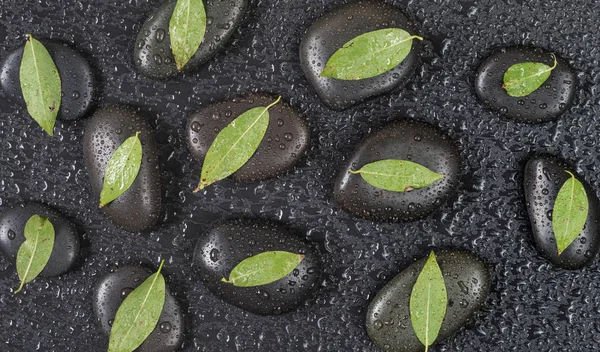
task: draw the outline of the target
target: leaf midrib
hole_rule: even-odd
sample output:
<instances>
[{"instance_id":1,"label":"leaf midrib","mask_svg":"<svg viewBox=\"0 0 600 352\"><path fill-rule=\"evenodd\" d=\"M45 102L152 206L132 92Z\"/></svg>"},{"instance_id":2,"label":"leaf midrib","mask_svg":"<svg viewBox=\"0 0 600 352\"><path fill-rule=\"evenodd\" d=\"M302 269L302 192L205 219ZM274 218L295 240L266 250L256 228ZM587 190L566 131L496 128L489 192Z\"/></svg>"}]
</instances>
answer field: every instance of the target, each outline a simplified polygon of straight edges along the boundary
<instances>
[{"instance_id":1,"label":"leaf midrib","mask_svg":"<svg viewBox=\"0 0 600 352\"><path fill-rule=\"evenodd\" d=\"M41 105L43 107L45 106L44 102L45 100L42 88L42 84L39 71L37 60L37 58L34 47L34 43L33 41L35 40L30 34L29 39L29 43L31 48L32 58L34 66L35 71L35 75L38 82L38 88ZM46 114L45 109L41 110L44 111L44 119L46 118Z\"/></svg>"},{"instance_id":2,"label":"leaf midrib","mask_svg":"<svg viewBox=\"0 0 600 352\"><path fill-rule=\"evenodd\" d=\"M43 221L38 227L36 233L33 250L26 269L24 274L22 278L22 282L19 288L15 293L19 292L22 288L25 282L30 269L36 254L37 248L39 241L39 236L41 229L43 225Z\"/></svg>"}]
</instances>

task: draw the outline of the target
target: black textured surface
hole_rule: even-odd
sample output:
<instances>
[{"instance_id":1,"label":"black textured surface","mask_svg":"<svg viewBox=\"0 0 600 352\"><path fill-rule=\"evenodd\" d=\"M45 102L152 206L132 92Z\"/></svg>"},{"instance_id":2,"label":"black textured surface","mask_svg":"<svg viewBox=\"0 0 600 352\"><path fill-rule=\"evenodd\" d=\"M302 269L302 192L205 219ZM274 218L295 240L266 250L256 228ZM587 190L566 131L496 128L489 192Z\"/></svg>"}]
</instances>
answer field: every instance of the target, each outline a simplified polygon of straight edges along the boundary
<instances>
[{"instance_id":1,"label":"black textured surface","mask_svg":"<svg viewBox=\"0 0 600 352\"><path fill-rule=\"evenodd\" d=\"M133 41L148 13L160 6L161 0L43 0L39 1L3 0L0 7L0 57L22 44L26 32L70 42L90 55L102 81L101 105L124 103L138 106L156 126L166 210L161 228L140 237L115 228L96 206L82 158L82 144L85 121L58 122L53 139L38 129L22 108L0 103L0 209L29 199L42 201L59 209L82 230L85 259L80 268L58 278L32 282L18 296L10 292L17 281L13 263L0 257L0 343L6 351L81 351L105 351L108 339L97 329L92 309L94 285L113 265L143 262L154 268L164 258L166 279L188 319L183 351L376 351L364 328L367 305L377 291L398 272L433 248L457 247L472 250L492 266L493 290L477 320L431 351L593 351L600 345L600 267L597 262L577 272L557 269L539 254L533 241L523 194L523 168L533 152L547 151L572 161L578 172L594 186L600 182L598 103L600 99L600 40L597 1L484 0L473 3L466 1L395 1L423 23L422 65L403 91L402 98L392 92L339 113L324 107L302 73L298 56L301 34L321 15L346 2L341 0L252 0L244 20L223 52L195 73L167 82L150 81L137 73L132 59ZM436 124L460 142L465 163L464 177L456 195L430 218L406 224L383 224L357 219L338 208L332 198L333 180L356 144L369 133L400 115ZM323 246L325 278L315 297L293 313L271 317L256 316L222 302L205 289L190 267L194 244L216 219L253 215L282 220ZM206 104L259 90L283 95L308 121L313 138L306 160L283 178L254 184L240 184L228 179L194 196L200 169L186 148L185 127L188 116ZM518 124L498 117L477 99L473 86L477 66L497 47L519 44L536 46L561 53L579 74L574 105L555 123L536 125Z\"/></svg>"}]
</instances>

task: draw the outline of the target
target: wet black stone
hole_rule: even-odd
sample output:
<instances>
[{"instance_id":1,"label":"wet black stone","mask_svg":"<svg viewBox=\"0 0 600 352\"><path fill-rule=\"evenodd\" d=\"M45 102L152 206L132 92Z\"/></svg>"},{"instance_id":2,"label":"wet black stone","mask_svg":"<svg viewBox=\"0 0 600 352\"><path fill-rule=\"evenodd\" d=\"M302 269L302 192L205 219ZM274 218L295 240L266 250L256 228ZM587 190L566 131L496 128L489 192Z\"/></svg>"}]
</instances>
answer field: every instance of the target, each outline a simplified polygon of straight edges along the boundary
<instances>
[{"instance_id":1,"label":"wet black stone","mask_svg":"<svg viewBox=\"0 0 600 352\"><path fill-rule=\"evenodd\" d=\"M130 232L138 232L152 229L158 223L162 209L162 196L157 149L154 136L154 131L146 119L132 108L125 106L115 105L97 111L87 124L84 139L84 156L94 195L98 201L103 184L103 179L108 161L116 149L128 138L141 131L139 138L142 144L143 154L141 166L136 179L129 189L111 203L103 207L105 214L117 225Z\"/></svg>"},{"instance_id":2,"label":"wet black stone","mask_svg":"<svg viewBox=\"0 0 600 352\"><path fill-rule=\"evenodd\" d=\"M321 263L320 256L315 248L309 243L301 239L280 224L266 221L245 219L237 219L223 222L217 225L197 243L194 255L194 262L203 281L205 287L218 297L229 303L251 312L264 315L281 314L295 309L305 302L319 286L321 274ZM263 252L277 250L303 254L305 258L294 271L284 278L270 284L256 287L236 287L228 283L220 282L223 277L227 278L235 266L245 259Z\"/></svg>"},{"instance_id":3,"label":"wet black stone","mask_svg":"<svg viewBox=\"0 0 600 352\"><path fill-rule=\"evenodd\" d=\"M302 68L308 80L324 103L331 108L337 110L342 110L375 96L386 93L398 87L404 86L415 70L419 62L420 40L414 40L412 49L403 62L393 69L375 77L356 81L340 80L319 76L330 57L347 42L359 35L372 31L388 28L401 28L414 35L419 35L414 25L400 8L375 0L360 0L342 6L322 16L307 30L302 40L300 48L300 57Z\"/></svg>"},{"instance_id":4,"label":"wet black stone","mask_svg":"<svg viewBox=\"0 0 600 352\"><path fill-rule=\"evenodd\" d=\"M96 284L93 309L102 332L108 336L115 316L121 304L127 296L131 292L155 272L143 267L135 265L128 265L106 275ZM141 352L163 352L176 351L182 343L184 336L184 320L180 306L167 287L165 301L160 318L154 330L136 351Z\"/></svg>"},{"instance_id":5,"label":"wet black stone","mask_svg":"<svg viewBox=\"0 0 600 352\"><path fill-rule=\"evenodd\" d=\"M416 262L398 274L378 292L368 307L366 322L367 333L373 342L385 351L406 352L423 352L424 347L415 335L410 318L410 296L415 282L427 259L426 257ZM466 251L454 250L449 250L436 253L438 263L442 271L447 289L448 303L446 313L436 343L451 336L470 321L476 311L480 309L486 300L491 288L491 279L488 267L480 258Z\"/></svg>"},{"instance_id":6,"label":"wet black stone","mask_svg":"<svg viewBox=\"0 0 600 352\"><path fill-rule=\"evenodd\" d=\"M533 157L528 161L525 170L524 188L527 208L536 245L544 257L548 258L554 265L567 269L578 269L592 262L600 248L600 205L594 189L563 160L552 155L541 154ZM572 172L580 182L584 185L589 202L589 212L585 226L578 238L558 256L554 233L552 229L552 212L555 201L560 188L571 177L565 170Z\"/></svg>"},{"instance_id":7,"label":"wet black stone","mask_svg":"<svg viewBox=\"0 0 600 352\"><path fill-rule=\"evenodd\" d=\"M502 115L520 122L531 123L541 123L555 120L569 108L574 97L576 86L576 75L568 62L555 53L558 64L551 74L548 80L539 88L528 96L522 97L510 97L502 87L504 74L512 65L522 62L542 62L552 67L554 61L550 52L539 48L520 47L500 48L482 62L478 70L475 82L475 90L480 100L493 109L497 111Z\"/></svg>"},{"instance_id":8,"label":"wet black stone","mask_svg":"<svg viewBox=\"0 0 600 352\"><path fill-rule=\"evenodd\" d=\"M441 206L457 189L462 171L460 152L457 145L446 133L427 123L411 120L397 120L385 126L362 141L350 157L338 176L334 189L334 198L340 207L356 216L375 221L389 221L393 222L418 220L425 217ZM395 192L383 190L369 184L359 175L350 174L349 170L357 170L369 163L386 159L399 159L413 161L446 176L430 186L405 192Z\"/></svg>"},{"instance_id":9,"label":"wet black stone","mask_svg":"<svg viewBox=\"0 0 600 352\"><path fill-rule=\"evenodd\" d=\"M87 114L95 103L97 84L90 66L86 59L81 54L64 43L47 40L41 40L53 59L61 77L62 93L61 105L57 117L62 120L73 120L81 118ZM0 85L7 98L25 107L25 103L20 86L20 68L24 45L7 54L0 64Z\"/></svg>"},{"instance_id":10,"label":"wet black stone","mask_svg":"<svg viewBox=\"0 0 600 352\"><path fill-rule=\"evenodd\" d=\"M169 24L171 16L176 4L177 0L168 0L149 16L141 28L136 40L134 51L134 60L139 72L150 78L162 80L176 76L178 73L170 45ZM204 2L207 18L206 34L203 41L194 55L184 67L184 71L194 70L215 56L225 45L241 22L247 6L247 0L214 0Z\"/></svg>"},{"instance_id":11,"label":"wet black stone","mask_svg":"<svg viewBox=\"0 0 600 352\"><path fill-rule=\"evenodd\" d=\"M25 240L24 233L24 229L27 222L33 215L39 215L48 218L54 227L55 235L55 240L53 250L47 264L40 274L41 276L48 277L57 276L66 273L74 264L78 260L80 249L80 245L79 236L75 227L69 220L55 210L45 205L37 203L29 203L13 207L3 211L0 215L0 249L4 254L7 260L14 265L18 251L21 245Z\"/></svg>"},{"instance_id":12,"label":"wet black stone","mask_svg":"<svg viewBox=\"0 0 600 352\"><path fill-rule=\"evenodd\" d=\"M306 123L288 103L282 101L269 109L270 121L265 136L254 155L250 158L248 162L232 175L235 180L245 182L259 181L275 177L292 168L303 155L309 146L310 132ZM187 126L187 136L188 148L195 159L202 164L208 150L218 133L237 117L250 109L260 106L267 106L276 101L277 97L263 94L253 94L248 96L212 104L190 117Z\"/></svg>"}]
</instances>

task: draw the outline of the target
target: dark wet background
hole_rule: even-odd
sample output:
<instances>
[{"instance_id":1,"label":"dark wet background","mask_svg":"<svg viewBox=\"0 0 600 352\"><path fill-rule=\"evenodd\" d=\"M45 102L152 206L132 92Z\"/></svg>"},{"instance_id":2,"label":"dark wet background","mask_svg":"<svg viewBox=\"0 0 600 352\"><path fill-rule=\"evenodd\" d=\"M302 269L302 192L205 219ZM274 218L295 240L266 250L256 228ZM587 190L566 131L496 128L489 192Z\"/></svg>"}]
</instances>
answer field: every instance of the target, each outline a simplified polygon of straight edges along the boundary
<instances>
[{"instance_id":1,"label":"dark wet background","mask_svg":"<svg viewBox=\"0 0 600 352\"><path fill-rule=\"evenodd\" d=\"M320 15L345 2L330 0L252 0L246 18L224 51L198 72L162 84L136 74L132 60L133 41L147 14L159 5L161 0L130 1L110 0L0 0L0 56L23 43L25 34L64 40L84 51L96 67L103 88L100 104L123 103L137 106L156 125L165 194L164 224L151 234L136 236L117 229L98 210L82 160L82 143L85 121L57 124L54 139L45 135L20 107L0 101L0 209L27 200L41 201L56 207L80 227L84 241L84 257L78 268L60 278L38 279L16 297L11 291L19 284L13 264L0 257L0 349L4 351L105 351L108 339L97 328L92 311L93 285L112 265L139 262L155 266L164 258L167 280L187 312L188 326L183 351L376 351L363 326L367 304L376 292L395 274L431 249L455 247L473 250L493 266L493 290L477 321L434 349L440 351L593 351L600 346L600 268L596 262L582 271L556 270L540 257L532 240L521 189L524 163L531 153L538 151L554 152L572 161L592 186L600 182L600 126L596 123L600 93L600 10L596 1L413 1L396 1L423 23L422 66L406 88L338 113L322 106L300 71L298 52L302 32ZM430 122L450 132L461 143L466 166L459 192L431 218L407 224L377 224L349 216L332 203L332 184L337 172L357 142L370 131L401 115ZM285 222L319 244L326 253L326 274L321 291L297 311L283 316L262 317L253 315L219 301L204 288L190 266L194 244L214 220L240 216L260 216ZM187 150L183 133L188 116L207 103L256 90L282 95L308 119L314 140L307 156L295 170L279 179L253 184L238 184L227 179L202 194L193 195L200 169ZM501 119L481 105L472 90L475 69L493 47L515 44L533 44L561 54L580 74L574 105L557 123L524 126Z\"/></svg>"}]
</instances>

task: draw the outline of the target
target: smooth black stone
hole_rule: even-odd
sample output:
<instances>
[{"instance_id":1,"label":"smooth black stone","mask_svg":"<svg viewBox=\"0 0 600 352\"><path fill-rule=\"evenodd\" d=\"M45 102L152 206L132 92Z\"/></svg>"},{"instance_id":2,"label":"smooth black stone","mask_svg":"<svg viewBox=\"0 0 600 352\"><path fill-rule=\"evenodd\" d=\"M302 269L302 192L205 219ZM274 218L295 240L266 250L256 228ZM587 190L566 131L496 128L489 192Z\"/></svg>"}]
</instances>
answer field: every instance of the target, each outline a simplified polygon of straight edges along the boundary
<instances>
[{"instance_id":1,"label":"smooth black stone","mask_svg":"<svg viewBox=\"0 0 600 352\"><path fill-rule=\"evenodd\" d=\"M52 252L48 262L40 274L42 277L51 277L60 275L66 273L75 264L78 259L80 251L80 245L79 236L75 227L69 220L55 210L45 205L37 203L30 203L10 208L0 214L0 249L11 263L15 263L17 254L20 247L25 240L24 233L25 226L28 220L34 215L38 215L48 218L54 227L55 235L55 240Z\"/></svg>"},{"instance_id":2,"label":"smooth black stone","mask_svg":"<svg viewBox=\"0 0 600 352\"><path fill-rule=\"evenodd\" d=\"M462 171L460 152L456 143L445 133L428 123L411 120L397 120L385 126L380 130L370 135L361 142L340 172L334 187L334 198L341 208L356 216L375 221L388 221L393 222L417 220L426 217L442 205L457 189ZM395 192L383 190L369 184L359 175L350 174L349 170L357 170L367 164L384 159L397 159L413 161L446 176L430 186L405 192Z\"/></svg>"},{"instance_id":3,"label":"smooth black stone","mask_svg":"<svg viewBox=\"0 0 600 352\"><path fill-rule=\"evenodd\" d=\"M106 275L96 284L93 309L101 330L105 335L109 336L114 318L120 306L129 293L136 288L155 272L143 267L135 265L128 265ZM179 305L166 286L166 295L162 313L154 330L136 351L141 352L165 352L176 351L183 342L184 334L184 319Z\"/></svg>"},{"instance_id":4,"label":"smooth black stone","mask_svg":"<svg viewBox=\"0 0 600 352\"><path fill-rule=\"evenodd\" d=\"M168 0L149 16L141 28L136 40L134 51L134 61L139 72L150 78L162 80L176 76L178 73L170 45L169 25L170 19L176 4L177 0ZM204 39L195 54L184 67L183 71L189 71L194 70L214 57L226 44L241 22L247 6L247 0L210 0L204 2L207 19L206 33Z\"/></svg>"},{"instance_id":5,"label":"smooth black stone","mask_svg":"<svg viewBox=\"0 0 600 352\"><path fill-rule=\"evenodd\" d=\"M326 105L335 110L342 110L375 96L386 93L398 87L404 86L415 71L419 62L420 40L413 40L413 47L403 62L393 69L378 76L356 81L334 79L319 76L330 57L347 42L359 35L372 31L388 28L401 28L413 35L419 35L414 25L400 8L375 0L360 0L342 6L319 18L306 32L302 40L300 48L300 59L303 71L320 98Z\"/></svg>"},{"instance_id":6,"label":"smooth black stone","mask_svg":"<svg viewBox=\"0 0 600 352\"><path fill-rule=\"evenodd\" d=\"M142 144L143 154L141 166L136 179L129 189L116 199L103 208L106 216L123 229L130 232L139 232L149 230L157 225L162 211L162 196L157 149L153 129L145 118L132 108L120 105L114 105L97 111L87 124L84 139L84 156L94 195L99 205L99 197L103 184L103 179L108 162L115 150L128 138L141 131L139 138Z\"/></svg>"},{"instance_id":7,"label":"smooth black stone","mask_svg":"<svg viewBox=\"0 0 600 352\"><path fill-rule=\"evenodd\" d=\"M550 52L538 48L520 47L500 48L482 62L478 70L475 82L475 91L481 101L500 114L519 122L532 123L546 122L555 120L569 108L574 97L576 86L576 74L568 62L555 53L558 64L551 74L548 80L539 88L528 96L522 97L510 97L502 87L504 74L512 65L523 62L542 62L552 67L554 61Z\"/></svg>"},{"instance_id":8,"label":"smooth black stone","mask_svg":"<svg viewBox=\"0 0 600 352\"><path fill-rule=\"evenodd\" d=\"M265 315L281 314L295 309L304 303L320 285L322 266L320 256L314 246L298 237L280 224L266 221L245 219L238 219L220 223L211 230L197 243L194 255L194 261L205 287L222 300L253 313ZM256 287L236 287L228 283L220 282L223 277L227 278L236 265L245 259L263 252L280 250L306 255L304 259L293 272L284 278L270 284Z\"/></svg>"},{"instance_id":9,"label":"smooth black stone","mask_svg":"<svg viewBox=\"0 0 600 352\"><path fill-rule=\"evenodd\" d=\"M410 317L410 296L414 285L427 259L427 256L416 262L398 274L378 292L368 307L366 322L367 333L374 343L385 351L406 352L420 352L425 349L414 332ZM470 321L475 312L480 309L488 297L491 286L491 279L488 267L481 259L469 252L457 250L450 250L436 253L437 260L443 274L447 291L448 303L446 313L436 342L440 342L454 334Z\"/></svg>"},{"instance_id":10,"label":"smooth black stone","mask_svg":"<svg viewBox=\"0 0 600 352\"><path fill-rule=\"evenodd\" d=\"M95 103L97 84L90 66L86 59L79 53L66 44L48 40L40 40L53 59L61 77L62 95L61 104L57 118L63 120L73 120L81 118L89 112ZM0 85L7 98L18 103L24 107L26 105L23 97L20 82L20 68L24 46L22 46L8 54L0 64Z\"/></svg>"},{"instance_id":11,"label":"smooth black stone","mask_svg":"<svg viewBox=\"0 0 600 352\"><path fill-rule=\"evenodd\" d=\"M540 154L531 158L526 165L524 183L525 199L535 242L542 255L547 258L556 266L567 269L578 269L591 263L600 249L600 205L594 189L563 160L552 155ZM589 211L587 220L584 228L577 239L558 256L556 242L552 226L552 212L557 195L561 187L571 176L564 170L572 172L585 188L589 203Z\"/></svg>"},{"instance_id":12,"label":"smooth black stone","mask_svg":"<svg viewBox=\"0 0 600 352\"><path fill-rule=\"evenodd\" d=\"M303 155L309 146L310 132L306 123L288 103L282 101L269 109L270 121L266 134L254 155L250 158L248 162L232 175L235 180L243 182L250 182L263 180L275 177L292 168ZM262 94L253 94L245 97L240 97L210 105L192 116L189 120L187 126L187 136L188 148L195 159L202 164L210 146L220 131L236 118L248 110L260 106L267 106L275 101L278 97Z\"/></svg>"}]
</instances>

